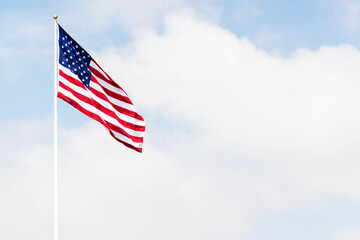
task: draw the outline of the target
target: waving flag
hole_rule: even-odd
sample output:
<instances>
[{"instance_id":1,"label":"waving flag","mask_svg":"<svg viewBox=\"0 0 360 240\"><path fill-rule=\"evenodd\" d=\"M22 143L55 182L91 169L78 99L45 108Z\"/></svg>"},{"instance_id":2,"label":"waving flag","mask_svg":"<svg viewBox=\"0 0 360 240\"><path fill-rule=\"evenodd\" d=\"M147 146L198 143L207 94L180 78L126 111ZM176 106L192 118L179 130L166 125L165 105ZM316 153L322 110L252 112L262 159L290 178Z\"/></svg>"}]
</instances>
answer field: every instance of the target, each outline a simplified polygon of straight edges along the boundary
<instances>
[{"instance_id":1,"label":"waving flag","mask_svg":"<svg viewBox=\"0 0 360 240\"><path fill-rule=\"evenodd\" d=\"M115 82L111 78L96 62L59 24L59 74L58 97L64 100L83 113L93 119L101 123L115 139L127 146L139 152L142 152L143 138L145 130L145 123L143 118L139 113L123 89Z\"/></svg>"}]
</instances>

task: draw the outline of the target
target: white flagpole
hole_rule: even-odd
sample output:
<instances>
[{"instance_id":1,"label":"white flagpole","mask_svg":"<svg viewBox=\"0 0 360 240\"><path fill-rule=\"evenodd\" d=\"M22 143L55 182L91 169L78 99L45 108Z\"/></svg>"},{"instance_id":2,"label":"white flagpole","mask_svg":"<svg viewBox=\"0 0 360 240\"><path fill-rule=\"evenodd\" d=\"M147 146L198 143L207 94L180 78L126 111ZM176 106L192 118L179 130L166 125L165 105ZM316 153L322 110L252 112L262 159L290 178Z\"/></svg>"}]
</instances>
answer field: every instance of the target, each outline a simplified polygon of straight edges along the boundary
<instances>
[{"instance_id":1,"label":"white flagpole","mask_svg":"<svg viewBox=\"0 0 360 240\"><path fill-rule=\"evenodd\" d=\"M58 29L57 22L57 15L53 15L54 21L54 75L54 240L58 240L59 238L59 195L58 172L58 143L57 139L58 135L57 128L57 96L58 74L58 48L57 27Z\"/></svg>"}]
</instances>

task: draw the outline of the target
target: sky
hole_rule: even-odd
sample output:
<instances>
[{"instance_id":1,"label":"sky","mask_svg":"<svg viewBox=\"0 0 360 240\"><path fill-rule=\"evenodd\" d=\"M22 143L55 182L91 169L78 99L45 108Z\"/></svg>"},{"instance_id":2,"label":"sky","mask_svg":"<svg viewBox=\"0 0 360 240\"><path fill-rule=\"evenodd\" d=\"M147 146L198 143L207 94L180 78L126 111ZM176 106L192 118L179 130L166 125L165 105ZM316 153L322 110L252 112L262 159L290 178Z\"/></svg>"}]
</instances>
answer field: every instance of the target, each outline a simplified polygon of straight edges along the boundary
<instances>
[{"instance_id":1,"label":"sky","mask_svg":"<svg viewBox=\"0 0 360 240\"><path fill-rule=\"evenodd\" d=\"M59 15L58 22L126 91L146 122L143 153L139 154L115 141L100 124L88 118L63 101L58 100L60 208L60 239L108 239L149 240L186 239L233 240L237 239L260 240L345 240L360 239L360 190L359 186L360 102L360 0L311 0L277 1L183 0L94 0L32 1L0 1L0 107L2 111L0 118L0 239L28 240L44 240L53 238L53 116L54 14Z\"/></svg>"}]
</instances>

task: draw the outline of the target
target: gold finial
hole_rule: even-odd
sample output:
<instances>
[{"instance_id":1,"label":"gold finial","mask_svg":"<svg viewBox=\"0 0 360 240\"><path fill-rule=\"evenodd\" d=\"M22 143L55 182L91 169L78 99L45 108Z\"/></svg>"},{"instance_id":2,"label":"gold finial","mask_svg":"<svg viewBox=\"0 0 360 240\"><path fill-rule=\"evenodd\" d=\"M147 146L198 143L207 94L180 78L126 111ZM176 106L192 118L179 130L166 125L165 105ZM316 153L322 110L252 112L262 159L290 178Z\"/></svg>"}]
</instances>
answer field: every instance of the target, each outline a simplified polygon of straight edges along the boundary
<instances>
[{"instance_id":1,"label":"gold finial","mask_svg":"<svg viewBox=\"0 0 360 240\"><path fill-rule=\"evenodd\" d=\"M55 20L59 17L55 14L53 17Z\"/></svg>"}]
</instances>

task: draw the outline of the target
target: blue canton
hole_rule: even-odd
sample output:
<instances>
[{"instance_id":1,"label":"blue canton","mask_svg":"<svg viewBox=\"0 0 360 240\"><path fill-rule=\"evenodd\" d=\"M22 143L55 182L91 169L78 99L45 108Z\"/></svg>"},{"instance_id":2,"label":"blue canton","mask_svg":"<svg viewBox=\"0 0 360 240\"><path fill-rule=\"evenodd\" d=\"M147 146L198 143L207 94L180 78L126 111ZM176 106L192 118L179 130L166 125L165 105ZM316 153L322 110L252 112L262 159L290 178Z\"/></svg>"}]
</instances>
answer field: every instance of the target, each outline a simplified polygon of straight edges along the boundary
<instances>
[{"instance_id":1,"label":"blue canton","mask_svg":"<svg viewBox=\"0 0 360 240\"><path fill-rule=\"evenodd\" d=\"M87 88L90 89L90 85L91 73L89 69L89 65L92 58L71 36L66 33L64 29L59 25L59 63L70 70L73 73L78 76L78 77Z\"/></svg>"}]
</instances>

